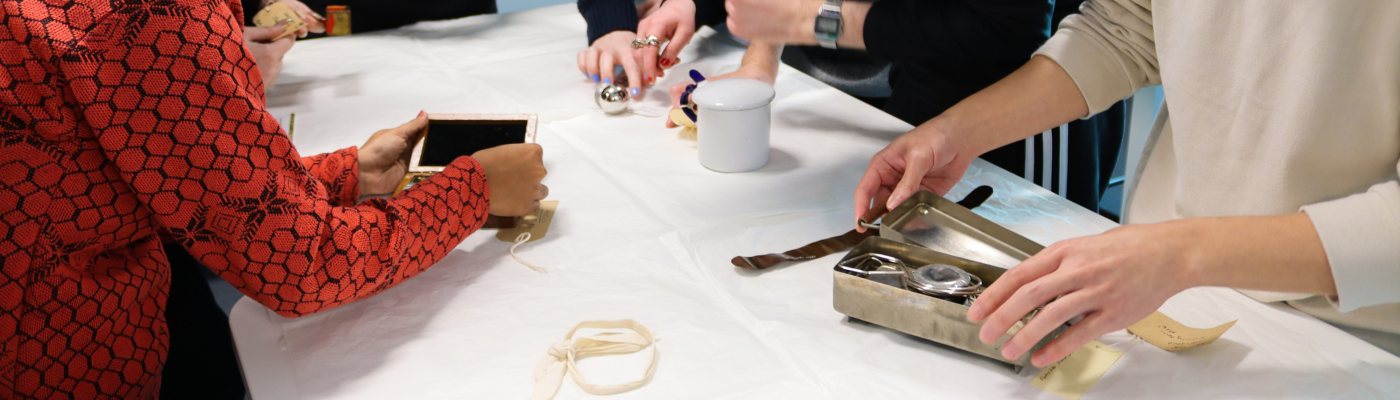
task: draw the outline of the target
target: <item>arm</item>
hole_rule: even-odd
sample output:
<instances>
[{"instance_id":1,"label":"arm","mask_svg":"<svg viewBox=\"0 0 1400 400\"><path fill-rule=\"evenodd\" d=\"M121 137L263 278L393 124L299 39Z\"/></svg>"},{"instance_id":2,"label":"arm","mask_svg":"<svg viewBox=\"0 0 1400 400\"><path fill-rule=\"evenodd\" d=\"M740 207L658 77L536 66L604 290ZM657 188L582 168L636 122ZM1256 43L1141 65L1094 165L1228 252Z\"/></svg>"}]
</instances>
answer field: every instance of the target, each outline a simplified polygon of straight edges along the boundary
<instances>
[{"instance_id":1,"label":"arm","mask_svg":"<svg viewBox=\"0 0 1400 400\"><path fill-rule=\"evenodd\" d=\"M358 159L358 151L352 147L335 152L303 157L301 161L308 173L312 176L326 188L331 204L338 206L352 206L357 203L360 193L358 182L359 168Z\"/></svg>"},{"instance_id":2,"label":"arm","mask_svg":"<svg viewBox=\"0 0 1400 400\"><path fill-rule=\"evenodd\" d=\"M70 82L106 81L130 72L101 66L126 59L173 66L169 75L181 80L149 92L139 101L106 101L103 86L69 84L70 97L84 105L84 116L112 164L154 219L196 258L246 294L286 317L303 315L368 296L427 269L483 223L488 210L486 183L479 164L471 158L459 158L442 172L397 199L375 199L355 207L335 206L330 191L306 169L299 155L262 105L260 79L242 43L239 26L223 2L191 7L187 16L155 16L142 27L132 28L132 46L113 46L103 61L70 65L65 71ZM175 55L125 54L128 48L157 47L157 35L174 32L200 50ZM160 82L164 69L136 77L142 82ZM347 162L355 158L354 148L329 156ZM355 174L336 175L349 186L357 185ZM112 117L131 114L131 123ZM200 87L202 96L188 91Z\"/></svg>"},{"instance_id":3,"label":"arm","mask_svg":"<svg viewBox=\"0 0 1400 400\"><path fill-rule=\"evenodd\" d=\"M921 188L944 194L959 179L973 158L992 149L1033 135L1050 127L1103 110L1140 88L1160 82L1148 0L1115 0L1085 3L1081 15L1069 16L1062 24L1062 29L1043 46L1027 64L1000 81L964 100L940 115L902 136L875 156L855 192L856 219L866 214L872 199L881 200L877 206L895 206Z\"/></svg>"},{"instance_id":4,"label":"arm","mask_svg":"<svg viewBox=\"0 0 1400 400\"><path fill-rule=\"evenodd\" d=\"M1051 4L1037 0L916 1L906 0L885 0L873 3L865 1L847 0L842 3L842 32L838 40L839 48L866 49L876 56L891 59L947 58L954 55L977 60L975 52L996 55L1029 53L1044 40ZM728 25L737 35L752 39L813 46L818 44L814 32L816 17L823 0L764 1L760 0L733 0Z\"/></svg>"}]
</instances>

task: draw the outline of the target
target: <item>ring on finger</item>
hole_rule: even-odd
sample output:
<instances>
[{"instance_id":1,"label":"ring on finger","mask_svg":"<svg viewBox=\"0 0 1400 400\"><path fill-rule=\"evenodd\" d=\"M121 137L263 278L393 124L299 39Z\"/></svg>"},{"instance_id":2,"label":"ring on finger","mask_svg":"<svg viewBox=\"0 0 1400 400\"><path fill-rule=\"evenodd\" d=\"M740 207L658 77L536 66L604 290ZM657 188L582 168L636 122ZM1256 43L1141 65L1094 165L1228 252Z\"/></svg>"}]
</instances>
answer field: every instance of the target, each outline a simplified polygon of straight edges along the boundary
<instances>
[{"instance_id":1,"label":"ring on finger","mask_svg":"<svg viewBox=\"0 0 1400 400\"><path fill-rule=\"evenodd\" d=\"M633 40L631 44L634 49L639 49L645 47L657 47L660 45L661 41L657 36L653 35L649 35L644 38L640 37Z\"/></svg>"}]
</instances>

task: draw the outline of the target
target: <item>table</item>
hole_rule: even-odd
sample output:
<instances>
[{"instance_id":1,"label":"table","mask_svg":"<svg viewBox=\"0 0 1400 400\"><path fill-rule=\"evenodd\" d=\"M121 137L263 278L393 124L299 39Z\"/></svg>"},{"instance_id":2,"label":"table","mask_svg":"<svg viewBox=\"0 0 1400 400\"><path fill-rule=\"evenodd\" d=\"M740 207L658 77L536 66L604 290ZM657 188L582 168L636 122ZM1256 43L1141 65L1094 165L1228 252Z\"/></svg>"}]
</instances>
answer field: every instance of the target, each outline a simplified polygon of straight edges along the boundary
<instances>
[{"instance_id":1,"label":"table","mask_svg":"<svg viewBox=\"0 0 1400 400\"><path fill-rule=\"evenodd\" d=\"M648 326L659 337L660 365L650 385L612 398L1050 398L1004 366L922 340L848 320L832 308L832 268L839 255L761 273L735 270L727 261L733 256L779 251L845 231L851 225L852 189L872 154L910 126L788 67L781 68L773 110L772 161L758 172L718 174L698 165L694 143L682 140L657 117L602 115L591 102L592 87L575 68L575 52L584 46L584 24L571 4L524 12L421 24L393 31L298 43L287 59L282 78L268 97L274 113L297 113L296 145L306 155L361 143L375 130L405 122L417 112L537 113L552 195L562 205L546 239L523 246L521 255L552 270L541 275L515 263L491 231L478 232L432 269L372 298L305 318L285 320L244 297L230 315L241 364L254 399L523 398L531 391L533 366L579 320L632 318ZM1229 289L1201 288L1172 297L1163 310L1188 324L1205 327L1236 318L1240 322L1216 344L1181 354L1166 353L1119 331L1102 339L1126 354L1088 396L1092 398L1181 397L1400 397L1400 359L1288 307L1261 304ZM1115 224L980 160L949 196L957 199L975 185L992 184L997 193L977 212L1041 243L1108 230ZM683 55L679 71L695 68L710 75L737 67L741 46L706 29ZM594 381L618 382L639 373L641 356L583 361L583 367ZM648 113L665 110L665 88L684 78L673 71L634 107ZM587 397L566 379L558 398Z\"/></svg>"}]
</instances>

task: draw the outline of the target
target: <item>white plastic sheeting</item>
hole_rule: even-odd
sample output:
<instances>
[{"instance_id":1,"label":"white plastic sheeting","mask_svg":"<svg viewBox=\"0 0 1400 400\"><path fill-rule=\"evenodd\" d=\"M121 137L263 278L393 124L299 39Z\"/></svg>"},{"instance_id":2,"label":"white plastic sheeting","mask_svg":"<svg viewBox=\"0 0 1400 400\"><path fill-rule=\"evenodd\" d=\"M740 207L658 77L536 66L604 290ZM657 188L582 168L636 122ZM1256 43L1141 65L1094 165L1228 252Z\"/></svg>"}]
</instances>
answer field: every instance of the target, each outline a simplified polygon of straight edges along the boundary
<instances>
[{"instance_id":1,"label":"white plastic sheeting","mask_svg":"<svg viewBox=\"0 0 1400 400\"><path fill-rule=\"evenodd\" d=\"M759 273L734 269L730 257L781 251L848 230L852 222L852 189L872 154L910 126L785 66L776 84L771 164L753 173L719 174L699 166L693 142L678 140L659 117L609 117L594 109L591 84L575 69L575 52L584 46L583 23L571 4L521 13L424 24L390 32L302 42L294 48L268 102L276 113L297 112L297 146L306 155L361 143L375 130L405 122L417 112L538 113L552 198L562 201L548 238L522 247L522 255L552 270L542 275L515 264L489 231L476 234L431 270L367 300L301 319L281 319L245 297L230 317L253 398L356 399L484 399L528 397L534 365L577 321L635 319L655 332L662 355L653 383L617 399L768 398L1049 398L1003 365L884 329L848 320L832 309L832 268L839 255ZM1240 322L1216 344L1179 354L1166 353L1119 331L1102 339L1126 353L1087 398L1198 397L1278 397L1363 398L1400 396L1400 359L1287 307L1260 304L1228 289L1194 289L1170 299L1164 311L1188 324L1202 327L1236 318ZM1042 243L1103 231L1114 224L979 160L950 197L959 198L976 184L993 184L997 193L977 212ZM634 106L660 109L666 106L665 89L692 67L712 75L736 67L741 48L707 30L680 56L684 62ZM583 361L589 380L602 383L632 379L644 368L645 356ZM587 396L566 381L559 398Z\"/></svg>"}]
</instances>

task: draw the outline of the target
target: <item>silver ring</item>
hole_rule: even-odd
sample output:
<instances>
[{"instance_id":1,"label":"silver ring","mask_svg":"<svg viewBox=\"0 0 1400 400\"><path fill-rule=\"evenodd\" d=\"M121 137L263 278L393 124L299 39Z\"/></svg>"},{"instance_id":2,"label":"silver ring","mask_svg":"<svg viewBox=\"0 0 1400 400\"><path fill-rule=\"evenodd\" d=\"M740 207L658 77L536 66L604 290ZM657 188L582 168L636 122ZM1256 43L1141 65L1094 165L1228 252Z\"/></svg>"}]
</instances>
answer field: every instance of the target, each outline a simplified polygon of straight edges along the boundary
<instances>
[{"instance_id":1,"label":"silver ring","mask_svg":"<svg viewBox=\"0 0 1400 400\"><path fill-rule=\"evenodd\" d=\"M659 46L661 42L659 38L653 35L648 35L647 37L643 38L640 37L632 40L631 44L634 49L638 49L649 46L654 47Z\"/></svg>"}]
</instances>

